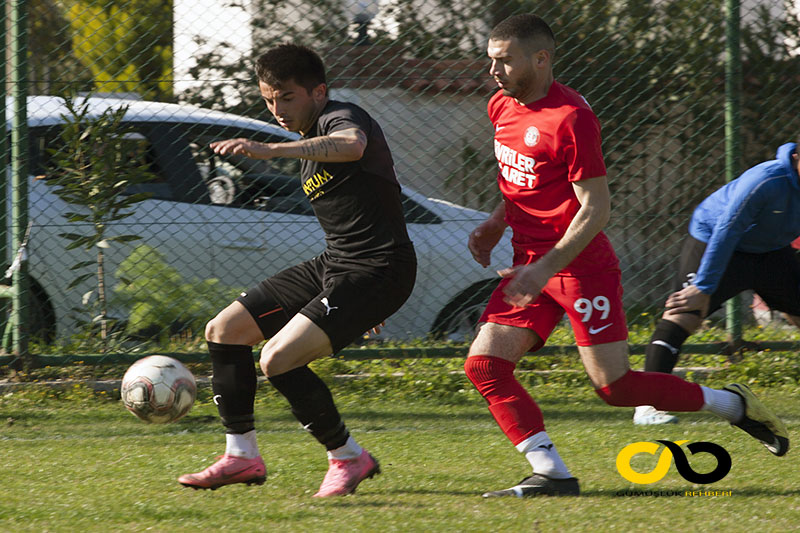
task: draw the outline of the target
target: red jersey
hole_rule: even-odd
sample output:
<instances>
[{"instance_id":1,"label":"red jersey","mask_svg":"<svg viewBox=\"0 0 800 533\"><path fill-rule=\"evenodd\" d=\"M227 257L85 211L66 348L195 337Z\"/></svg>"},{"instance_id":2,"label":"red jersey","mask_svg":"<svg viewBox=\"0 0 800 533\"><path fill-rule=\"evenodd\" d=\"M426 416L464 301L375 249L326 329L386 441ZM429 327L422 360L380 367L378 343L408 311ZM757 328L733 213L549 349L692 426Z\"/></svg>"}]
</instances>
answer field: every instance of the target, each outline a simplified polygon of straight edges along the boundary
<instances>
[{"instance_id":1,"label":"red jersey","mask_svg":"<svg viewBox=\"0 0 800 533\"><path fill-rule=\"evenodd\" d=\"M599 121L584 98L577 91L554 81L546 96L526 106L518 104L513 97L503 96L502 91L495 93L488 103L488 115L495 128L494 146L499 168L498 183L505 200L506 213L505 220L512 228L516 263L522 254L530 256L524 262L529 262L549 251L563 236L580 206L571 182L607 175L602 153ZM618 268L618 261L606 236L601 231L574 261L562 272L575 275L587 274L607 267Z\"/></svg>"}]
</instances>

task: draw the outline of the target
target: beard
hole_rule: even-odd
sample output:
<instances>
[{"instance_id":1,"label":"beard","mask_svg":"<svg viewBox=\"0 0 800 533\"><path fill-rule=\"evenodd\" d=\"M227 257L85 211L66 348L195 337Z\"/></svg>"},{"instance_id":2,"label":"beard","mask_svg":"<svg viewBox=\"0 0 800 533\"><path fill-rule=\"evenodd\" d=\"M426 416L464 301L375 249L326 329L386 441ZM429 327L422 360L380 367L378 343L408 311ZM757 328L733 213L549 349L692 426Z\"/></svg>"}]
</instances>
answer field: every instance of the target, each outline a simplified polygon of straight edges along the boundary
<instances>
[{"instance_id":1,"label":"beard","mask_svg":"<svg viewBox=\"0 0 800 533\"><path fill-rule=\"evenodd\" d=\"M503 95L506 96L516 98L520 96L523 96L529 92L531 87L533 87L535 82L533 73L528 72L519 77L513 84L504 84L501 90Z\"/></svg>"}]
</instances>

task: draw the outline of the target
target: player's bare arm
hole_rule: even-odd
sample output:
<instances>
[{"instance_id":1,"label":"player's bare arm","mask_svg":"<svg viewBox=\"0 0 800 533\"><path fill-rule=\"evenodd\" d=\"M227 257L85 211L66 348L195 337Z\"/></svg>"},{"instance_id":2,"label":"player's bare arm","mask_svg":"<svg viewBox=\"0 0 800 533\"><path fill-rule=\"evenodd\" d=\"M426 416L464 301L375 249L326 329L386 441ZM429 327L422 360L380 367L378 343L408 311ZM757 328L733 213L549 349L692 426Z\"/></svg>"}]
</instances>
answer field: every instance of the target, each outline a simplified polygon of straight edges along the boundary
<instances>
[{"instance_id":1,"label":"player's bare arm","mask_svg":"<svg viewBox=\"0 0 800 533\"><path fill-rule=\"evenodd\" d=\"M605 226L610 216L610 196L606 177L602 176L572 183L577 198L581 206L563 236L553 248L539 260L531 264L497 271L501 276L514 278L505 288L507 302L518 307L522 307L534 301L550 278L570 264L586 247Z\"/></svg>"},{"instance_id":2,"label":"player's bare arm","mask_svg":"<svg viewBox=\"0 0 800 533\"><path fill-rule=\"evenodd\" d=\"M357 161L362 157L367 145L367 138L365 133L356 127L344 130L337 131L328 135L284 143L263 143L243 138L239 138L213 142L210 146L214 152L223 155L241 155L255 159L270 159L279 157L298 158L324 162L342 162Z\"/></svg>"},{"instance_id":3,"label":"player's bare arm","mask_svg":"<svg viewBox=\"0 0 800 533\"><path fill-rule=\"evenodd\" d=\"M507 225L504 219L505 215L505 202L501 202L494 210L488 219L477 227L469 236L468 247L474 259L485 268L491 263L491 252L502 237Z\"/></svg>"},{"instance_id":4,"label":"player's bare arm","mask_svg":"<svg viewBox=\"0 0 800 533\"><path fill-rule=\"evenodd\" d=\"M543 263L555 274L570 264L586 247L607 224L610 216L610 194L606 176L573 182L573 189L581 206L561 239L539 262Z\"/></svg>"}]
</instances>

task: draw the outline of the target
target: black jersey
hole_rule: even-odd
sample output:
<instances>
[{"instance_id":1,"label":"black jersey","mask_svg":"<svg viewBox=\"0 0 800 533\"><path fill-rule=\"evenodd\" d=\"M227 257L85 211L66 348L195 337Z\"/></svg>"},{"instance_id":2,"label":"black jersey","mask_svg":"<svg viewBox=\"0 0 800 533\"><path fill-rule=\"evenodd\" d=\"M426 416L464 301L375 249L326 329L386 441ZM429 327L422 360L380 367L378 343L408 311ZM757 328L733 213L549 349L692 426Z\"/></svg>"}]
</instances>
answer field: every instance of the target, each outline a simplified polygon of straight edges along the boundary
<instances>
[{"instance_id":1,"label":"black jersey","mask_svg":"<svg viewBox=\"0 0 800 533\"><path fill-rule=\"evenodd\" d=\"M367 145L362 158L357 161L336 163L301 160L301 172L302 186L325 233L328 250L332 257L352 258L373 256L380 253L410 246L401 202L400 187L395 174L393 161L384 135L379 125L366 111L354 104L330 100L326 105L316 122L305 138L324 136L334 132L354 128L360 129L367 136Z\"/></svg>"}]
</instances>

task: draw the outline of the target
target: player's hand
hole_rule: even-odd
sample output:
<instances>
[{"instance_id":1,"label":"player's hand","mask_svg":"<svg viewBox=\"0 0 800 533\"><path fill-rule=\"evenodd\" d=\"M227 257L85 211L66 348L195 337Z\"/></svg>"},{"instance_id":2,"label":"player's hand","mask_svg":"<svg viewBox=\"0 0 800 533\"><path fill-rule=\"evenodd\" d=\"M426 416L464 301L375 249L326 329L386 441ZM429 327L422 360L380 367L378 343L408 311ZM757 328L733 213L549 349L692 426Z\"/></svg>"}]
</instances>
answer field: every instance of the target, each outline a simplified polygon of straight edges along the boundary
<instances>
[{"instance_id":1,"label":"player's hand","mask_svg":"<svg viewBox=\"0 0 800 533\"><path fill-rule=\"evenodd\" d=\"M262 143L244 138L237 138L218 141L216 141L209 144L210 148L216 153L222 155L241 155L255 159L269 159L275 156L272 149L269 144Z\"/></svg>"},{"instance_id":2,"label":"player's hand","mask_svg":"<svg viewBox=\"0 0 800 533\"><path fill-rule=\"evenodd\" d=\"M499 270L498 273L501 277L512 277L511 281L504 287L503 291L505 295L504 301L509 304L518 307L524 307L536 300L552 275L536 263L527 265L519 266Z\"/></svg>"},{"instance_id":3,"label":"player's hand","mask_svg":"<svg viewBox=\"0 0 800 533\"><path fill-rule=\"evenodd\" d=\"M474 259L485 268L489 266L491 262L491 252L503 235L505 228L505 223L490 218L477 227L474 231L470 233L468 241L468 247Z\"/></svg>"},{"instance_id":4,"label":"player's hand","mask_svg":"<svg viewBox=\"0 0 800 533\"><path fill-rule=\"evenodd\" d=\"M672 313L684 313L694 311L700 311L701 317L705 317L708 311L710 299L710 295L702 292L694 285L690 285L678 291L671 294L666 301L666 310Z\"/></svg>"}]
</instances>

